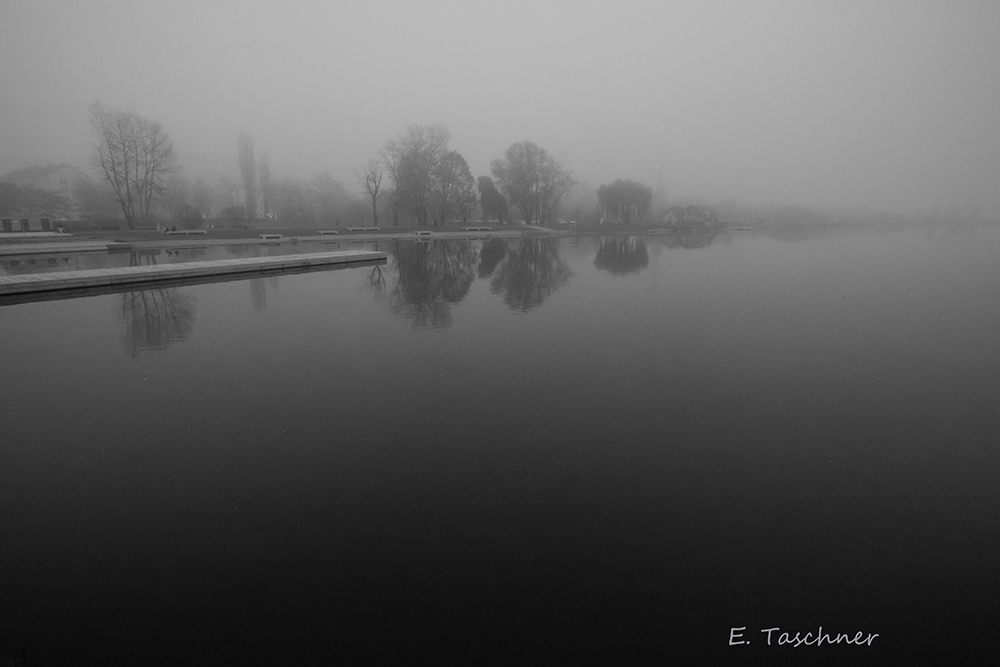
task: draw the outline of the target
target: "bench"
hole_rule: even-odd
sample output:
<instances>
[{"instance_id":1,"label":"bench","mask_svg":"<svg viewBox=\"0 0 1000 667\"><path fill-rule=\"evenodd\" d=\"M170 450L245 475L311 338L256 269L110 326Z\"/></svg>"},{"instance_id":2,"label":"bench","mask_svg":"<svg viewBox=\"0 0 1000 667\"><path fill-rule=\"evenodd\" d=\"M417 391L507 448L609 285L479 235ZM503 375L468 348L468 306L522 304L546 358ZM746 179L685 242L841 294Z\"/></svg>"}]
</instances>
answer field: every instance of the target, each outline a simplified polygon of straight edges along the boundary
<instances>
[{"instance_id":1,"label":"bench","mask_svg":"<svg viewBox=\"0 0 1000 667\"><path fill-rule=\"evenodd\" d=\"M175 231L166 231L166 235L205 235L207 234L206 230L179 230Z\"/></svg>"},{"instance_id":2,"label":"bench","mask_svg":"<svg viewBox=\"0 0 1000 667\"><path fill-rule=\"evenodd\" d=\"M491 231L491 227L487 226L480 226L476 227L462 227L463 231L472 232L486 232Z\"/></svg>"},{"instance_id":3,"label":"bench","mask_svg":"<svg viewBox=\"0 0 1000 667\"><path fill-rule=\"evenodd\" d=\"M433 232L425 230L420 230L422 231L416 231L413 233L417 236L432 236Z\"/></svg>"},{"instance_id":4,"label":"bench","mask_svg":"<svg viewBox=\"0 0 1000 667\"><path fill-rule=\"evenodd\" d=\"M281 240L283 235L279 234L261 234L259 239L266 240Z\"/></svg>"},{"instance_id":5,"label":"bench","mask_svg":"<svg viewBox=\"0 0 1000 667\"><path fill-rule=\"evenodd\" d=\"M339 230L319 230L318 233L320 235L335 235L339 234Z\"/></svg>"},{"instance_id":6,"label":"bench","mask_svg":"<svg viewBox=\"0 0 1000 667\"><path fill-rule=\"evenodd\" d=\"M378 232L380 228L378 227L348 227L349 231L354 232Z\"/></svg>"}]
</instances>

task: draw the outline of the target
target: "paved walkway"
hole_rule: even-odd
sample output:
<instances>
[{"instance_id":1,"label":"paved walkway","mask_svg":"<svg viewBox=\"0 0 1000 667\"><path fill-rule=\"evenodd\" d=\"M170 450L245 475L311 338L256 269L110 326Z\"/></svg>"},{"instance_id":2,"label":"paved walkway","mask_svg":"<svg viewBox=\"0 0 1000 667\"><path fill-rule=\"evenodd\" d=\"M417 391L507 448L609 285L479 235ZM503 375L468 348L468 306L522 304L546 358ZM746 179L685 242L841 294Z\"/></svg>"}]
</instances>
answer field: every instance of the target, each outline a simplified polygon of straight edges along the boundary
<instances>
[{"instance_id":1,"label":"paved walkway","mask_svg":"<svg viewBox=\"0 0 1000 667\"><path fill-rule=\"evenodd\" d=\"M384 261L387 254L380 252L358 251L339 251L324 253L316 253L194 262L31 274L11 276L0 276L0 296L18 295L111 286L116 287L177 280L185 280L220 276L258 273L262 271L290 270L365 262Z\"/></svg>"},{"instance_id":2,"label":"paved walkway","mask_svg":"<svg viewBox=\"0 0 1000 667\"><path fill-rule=\"evenodd\" d=\"M71 241L61 242L41 242L21 244L0 244L0 255L58 254L76 252L105 252L123 244L116 242L94 241Z\"/></svg>"}]
</instances>

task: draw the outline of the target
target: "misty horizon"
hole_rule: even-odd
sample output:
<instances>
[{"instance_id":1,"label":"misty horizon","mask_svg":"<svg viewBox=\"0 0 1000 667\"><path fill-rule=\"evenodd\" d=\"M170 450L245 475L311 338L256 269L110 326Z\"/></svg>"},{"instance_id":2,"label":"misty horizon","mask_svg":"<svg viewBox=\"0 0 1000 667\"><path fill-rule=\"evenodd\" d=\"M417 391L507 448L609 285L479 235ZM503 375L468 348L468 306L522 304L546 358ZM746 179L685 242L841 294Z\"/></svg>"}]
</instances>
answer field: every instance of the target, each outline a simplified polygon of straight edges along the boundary
<instances>
[{"instance_id":1,"label":"misty horizon","mask_svg":"<svg viewBox=\"0 0 1000 667\"><path fill-rule=\"evenodd\" d=\"M490 174L490 164L515 142L531 141L546 149L581 182L593 186L627 178L649 185L670 200L858 208L909 214L932 212L1000 219L1000 130L997 126L1000 8L990 3L936 4L654 3L605 4L433 3L427 5L297 3L279 8L221 2L209 5L108 2L93 6L0 2L0 81L10 94L0 97L0 172L63 162L93 173L87 109L96 99L160 122L173 140L184 176L209 180L238 177L237 138L242 130L252 135L258 155L268 154L275 177L306 179L325 171L352 191L360 190L354 173L410 125L444 124L475 176Z\"/></svg>"}]
</instances>

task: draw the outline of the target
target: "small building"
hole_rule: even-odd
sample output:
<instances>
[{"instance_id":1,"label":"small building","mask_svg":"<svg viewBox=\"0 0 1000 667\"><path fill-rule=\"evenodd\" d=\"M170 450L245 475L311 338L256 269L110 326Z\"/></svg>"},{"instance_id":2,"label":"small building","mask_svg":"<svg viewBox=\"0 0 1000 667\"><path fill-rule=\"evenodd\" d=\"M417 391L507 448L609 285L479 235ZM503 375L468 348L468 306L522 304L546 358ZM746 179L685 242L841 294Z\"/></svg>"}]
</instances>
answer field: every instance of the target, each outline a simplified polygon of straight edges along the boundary
<instances>
[{"instance_id":1,"label":"small building","mask_svg":"<svg viewBox=\"0 0 1000 667\"><path fill-rule=\"evenodd\" d=\"M676 206L670 208L662 215L661 220L665 225L675 226L679 225L684 216L684 211L683 207Z\"/></svg>"},{"instance_id":2,"label":"small building","mask_svg":"<svg viewBox=\"0 0 1000 667\"><path fill-rule=\"evenodd\" d=\"M38 215L18 216L7 216L0 218L0 233L50 232L55 231L62 226L61 222L55 220L55 217L49 214L42 214Z\"/></svg>"},{"instance_id":3,"label":"small building","mask_svg":"<svg viewBox=\"0 0 1000 667\"><path fill-rule=\"evenodd\" d=\"M686 207L675 206L667 210L660 219L663 223L670 226L689 227L710 227L718 225L718 221L714 210L708 207L691 205Z\"/></svg>"}]
</instances>

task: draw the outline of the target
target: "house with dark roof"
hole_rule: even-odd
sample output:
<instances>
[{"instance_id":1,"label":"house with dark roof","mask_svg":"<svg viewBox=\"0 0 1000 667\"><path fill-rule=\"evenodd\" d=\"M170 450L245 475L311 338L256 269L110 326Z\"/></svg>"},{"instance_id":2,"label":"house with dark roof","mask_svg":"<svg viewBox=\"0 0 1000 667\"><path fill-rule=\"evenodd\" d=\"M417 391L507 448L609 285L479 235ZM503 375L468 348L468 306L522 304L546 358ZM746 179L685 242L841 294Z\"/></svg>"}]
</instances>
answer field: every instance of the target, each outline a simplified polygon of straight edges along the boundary
<instances>
[{"instance_id":1,"label":"house with dark roof","mask_svg":"<svg viewBox=\"0 0 1000 667\"><path fill-rule=\"evenodd\" d=\"M688 227L709 227L718 225L718 221L714 210L708 207L690 205L686 207L675 206L668 209L661 218L661 222L669 226Z\"/></svg>"},{"instance_id":2,"label":"house with dark roof","mask_svg":"<svg viewBox=\"0 0 1000 667\"><path fill-rule=\"evenodd\" d=\"M677 226L683 218L684 214L684 208L679 206L674 206L665 211L661 217L661 222L667 225L673 226Z\"/></svg>"}]
</instances>

